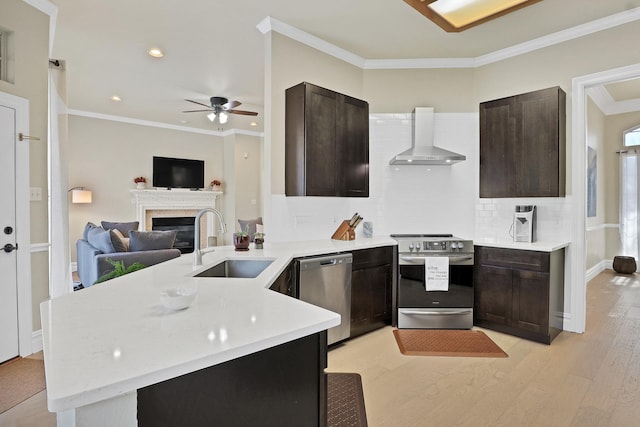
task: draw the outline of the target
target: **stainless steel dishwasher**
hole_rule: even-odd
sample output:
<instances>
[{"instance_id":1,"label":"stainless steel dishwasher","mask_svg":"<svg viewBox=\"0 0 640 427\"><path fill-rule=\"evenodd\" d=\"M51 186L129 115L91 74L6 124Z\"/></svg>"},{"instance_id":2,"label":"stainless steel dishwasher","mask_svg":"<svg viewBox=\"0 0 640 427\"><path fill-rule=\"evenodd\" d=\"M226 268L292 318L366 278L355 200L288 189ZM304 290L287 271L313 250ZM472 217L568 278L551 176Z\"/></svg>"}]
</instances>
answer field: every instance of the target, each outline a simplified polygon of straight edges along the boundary
<instances>
[{"instance_id":1,"label":"stainless steel dishwasher","mask_svg":"<svg viewBox=\"0 0 640 427\"><path fill-rule=\"evenodd\" d=\"M328 330L328 345L332 344L350 337L351 295L351 280L352 254L337 254L315 257L304 258L297 260L298 268L298 291L299 299L312 304L340 314L341 318L341 324Z\"/></svg>"}]
</instances>

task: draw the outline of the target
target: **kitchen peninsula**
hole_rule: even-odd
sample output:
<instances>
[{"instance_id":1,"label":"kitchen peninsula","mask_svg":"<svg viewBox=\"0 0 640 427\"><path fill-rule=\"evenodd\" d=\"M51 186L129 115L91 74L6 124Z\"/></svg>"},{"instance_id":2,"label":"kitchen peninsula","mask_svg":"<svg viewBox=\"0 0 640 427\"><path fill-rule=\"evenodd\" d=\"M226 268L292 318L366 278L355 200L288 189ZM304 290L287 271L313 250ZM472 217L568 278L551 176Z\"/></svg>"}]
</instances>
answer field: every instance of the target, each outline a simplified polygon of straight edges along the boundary
<instances>
[{"instance_id":1,"label":"kitchen peninsula","mask_svg":"<svg viewBox=\"0 0 640 427\"><path fill-rule=\"evenodd\" d=\"M203 425L206 416L235 417L235 423L242 423L242 417L261 412L266 424L277 424L277 416L285 417L315 410L314 419L324 420L327 406L322 406L326 360L326 329L340 324L340 315L270 290L270 286L289 264L292 258L395 245L395 240L382 236L351 241L321 240L309 242L275 243L265 244L265 249L235 252L232 247L219 247L203 256L203 267L194 270L192 255L186 255L41 304L48 405L50 411L58 412L58 426L120 426L153 425L152 417L158 408L179 417L195 415ZM255 278L215 278L194 276L213 265L232 258L273 260L271 264ZM170 312L159 303L160 290L178 286L198 288L197 300L186 310ZM232 406L223 401L217 406L205 401L209 414L193 413L205 391L232 402ZM266 403L255 397L261 391L273 399ZM314 387L315 406L307 396L307 390ZM292 392L298 395L299 399L286 400ZM283 411L278 410L282 405L297 406ZM251 371L251 378L241 376L246 371ZM305 383L291 384L301 378ZM316 363L298 363L307 359Z\"/></svg>"}]
</instances>

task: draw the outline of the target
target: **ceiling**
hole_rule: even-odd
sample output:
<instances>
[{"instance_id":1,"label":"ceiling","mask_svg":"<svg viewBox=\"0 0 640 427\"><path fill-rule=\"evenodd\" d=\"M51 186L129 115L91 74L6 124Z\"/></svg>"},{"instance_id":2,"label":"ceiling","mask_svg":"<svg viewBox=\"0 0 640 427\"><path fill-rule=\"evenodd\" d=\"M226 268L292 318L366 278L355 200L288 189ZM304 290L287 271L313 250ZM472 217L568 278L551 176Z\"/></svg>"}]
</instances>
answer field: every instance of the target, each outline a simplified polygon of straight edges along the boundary
<instances>
[{"instance_id":1,"label":"ceiling","mask_svg":"<svg viewBox=\"0 0 640 427\"><path fill-rule=\"evenodd\" d=\"M264 36L256 27L265 17L272 17L367 60L394 60L440 58L476 58L540 37L605 17L640 7L640 0L585 1L581 0L546 0L460 33L447 33L401 0L328 0L302 3L298 0L227 1L217 0L115 0L92 2L84 0L52 0L58 7L53 53L54 58L64 61L68 84L68 108L89 115L108 115L216 131L229 129L262 130L264 95ZM207 103L210 96L223 96L243 103L238 109L259 111L258 118L232 115L224 128L207 120L204 113L181 113L196 108L184 98ZM624 97L628 90L620 84L609 87L613 98ZM146 52L151 47L160 47L166 55L161 59L149 57ZM122 97L120 103L109 100L114 94ZM640 84L635 92L640 99ZM253 120L258 126L249 126Z\"/></svg>"}]
</instances>

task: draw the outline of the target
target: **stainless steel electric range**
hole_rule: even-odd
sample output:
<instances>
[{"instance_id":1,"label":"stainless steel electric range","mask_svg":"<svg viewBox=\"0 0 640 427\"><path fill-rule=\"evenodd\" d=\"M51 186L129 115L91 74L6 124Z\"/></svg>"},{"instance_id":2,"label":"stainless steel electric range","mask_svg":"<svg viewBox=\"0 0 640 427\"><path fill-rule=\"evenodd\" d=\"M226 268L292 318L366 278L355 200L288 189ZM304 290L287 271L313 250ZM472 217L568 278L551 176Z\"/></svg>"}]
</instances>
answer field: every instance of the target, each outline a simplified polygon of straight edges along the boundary
<instances>
[{"instance_id":1,"label":"stainless steel electric range","mask_svg":"<svg viewBox=\"0 0 640 427\"><path fill-rule=\"evenodd\" d=\"M398 328L413 329L470 329L473 325L473 310L474 300L473 277L474 253L473 241L459 238L449 234L394 234L390 236L398 242L398 287L397 291L398 311Z\"/></svg>"}]
</instances>

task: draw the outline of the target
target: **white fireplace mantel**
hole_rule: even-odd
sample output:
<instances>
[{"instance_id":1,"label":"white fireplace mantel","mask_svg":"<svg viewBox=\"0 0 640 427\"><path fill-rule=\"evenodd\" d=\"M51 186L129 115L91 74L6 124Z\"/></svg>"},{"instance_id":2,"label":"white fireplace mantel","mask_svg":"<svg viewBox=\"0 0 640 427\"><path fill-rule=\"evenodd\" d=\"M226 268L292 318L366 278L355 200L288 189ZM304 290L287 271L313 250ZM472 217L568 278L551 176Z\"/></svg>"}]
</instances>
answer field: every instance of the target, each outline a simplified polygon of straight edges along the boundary
<instances>
[{"instance_id":1,"label":"white fireplace mantel","mask_svg":"<svg viewBox=\"0 0 640 427\"><path fill-rule=\"evenodd\" d=\"M201 191L179 190L139 189L131 189L132 203L136 204L136 219L140 222L139 229L144 230L149 229L147 222L147 211L154 210L200 210L206 208L218 208L216 199L224 193L205 190ZM209 213L207 214L208 224L208 235L215 235L213 215Z\"/></svg>"}]
</instances>

